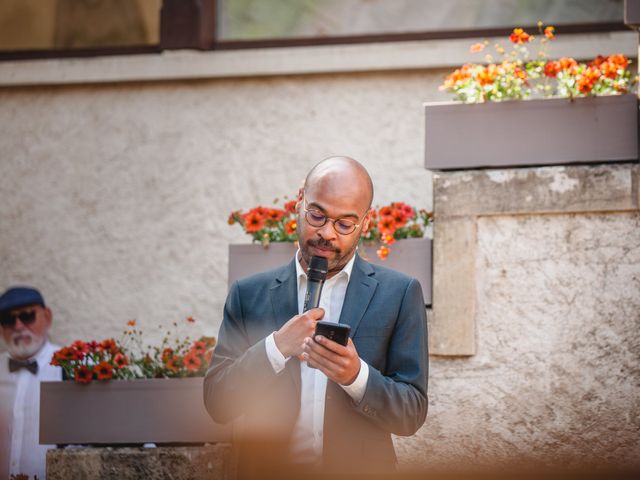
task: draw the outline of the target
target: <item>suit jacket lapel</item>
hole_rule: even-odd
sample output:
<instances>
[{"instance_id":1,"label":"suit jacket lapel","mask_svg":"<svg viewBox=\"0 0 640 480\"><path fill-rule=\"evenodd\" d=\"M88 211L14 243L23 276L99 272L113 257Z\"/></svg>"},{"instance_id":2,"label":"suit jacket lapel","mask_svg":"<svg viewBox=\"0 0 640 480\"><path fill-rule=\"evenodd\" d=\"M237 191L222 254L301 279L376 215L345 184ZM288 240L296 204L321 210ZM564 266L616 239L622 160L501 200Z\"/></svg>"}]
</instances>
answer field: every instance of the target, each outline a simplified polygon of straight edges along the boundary
<instances>
[{"instance_id":1,"label":"suit jacket lapel","mask_svg":"<svg viewBox=\"0 0 640 480\"><path fill-rule=\"evenodd\" d=\"M296 273L295 262L295 258L287 266L283 267L275 279L270 289L271 300L274 313L275 325L276 330L282 327L289 319L298 314L298 297ZM296 358L291 358L287 363L285 368L291 377L298 391L300 390L301 379L300 374L300 361Z\"/></svg>"},{"instance_id":2,"label":"suit jacket lapel","mask_svg":"<svg viewBox=\"0 0 640 480\"><path fill-rule=\"evenodd\" d=\"M351 330L350 336L353 337L378 285L378 281L373 278L374 271L370 264L362 260L356 253L356 257L347 289L342 310L340 317L340 323L350 324Z\"/></svg>"}]
</instances>

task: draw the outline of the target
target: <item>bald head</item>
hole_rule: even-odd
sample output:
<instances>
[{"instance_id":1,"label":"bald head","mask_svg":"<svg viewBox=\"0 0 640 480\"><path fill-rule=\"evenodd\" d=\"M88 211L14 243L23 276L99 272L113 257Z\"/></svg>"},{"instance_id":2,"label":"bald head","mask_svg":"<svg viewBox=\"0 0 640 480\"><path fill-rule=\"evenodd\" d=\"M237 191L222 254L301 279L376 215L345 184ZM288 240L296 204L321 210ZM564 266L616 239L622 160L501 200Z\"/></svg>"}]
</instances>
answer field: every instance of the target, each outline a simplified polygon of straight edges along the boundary
<instances>
[{"instance_id":1,"label":"bald head","mask_svg":"<svg viewBox=\"0 0 640 480\"><path fill-rule=\"evenodd\" d=\"M311 189L320 188L324 190L328 193L343 196L351 196L358 199L358 203L362 202L366 205L366 209L370 208L373 198L373 183L367 171L363 165L354 159L346 156L333 156L325 159L314 166L308 174L305 181L305 191Z\"/></svg>"}]
</instances>

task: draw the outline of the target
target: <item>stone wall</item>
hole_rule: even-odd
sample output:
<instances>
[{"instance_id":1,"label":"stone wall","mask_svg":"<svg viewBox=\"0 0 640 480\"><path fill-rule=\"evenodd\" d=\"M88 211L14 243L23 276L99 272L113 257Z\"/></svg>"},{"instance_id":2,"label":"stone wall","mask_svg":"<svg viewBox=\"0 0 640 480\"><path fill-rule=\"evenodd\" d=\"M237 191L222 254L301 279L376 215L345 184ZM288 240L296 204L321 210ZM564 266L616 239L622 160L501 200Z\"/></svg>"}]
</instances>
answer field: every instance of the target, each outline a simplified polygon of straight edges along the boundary
<instances>
[{"instance_id":1,"label":"stone wall","mask_svg":"<svg viewBox=\"0 0 640 480\"><path fill-rule=\"evenodd\" d=\"M450 290L447 299L457 299L457 308L439 304L435 294L432 329L445 344L447 335L457 338L458 331L451 332L451 325L462 327L474 344L475 356L431 357L430 409L426 424L414 438L397 440L404 464L441 468L530 463L544 466L640 468L640 328L640 167L636 164L598 166L533 168L439 173L434 176L434 285ZM461 232L470 232L466 239L442 244ZM443 263L443 257L468 259L462 262Z\"/></svg>"}]
</instances>

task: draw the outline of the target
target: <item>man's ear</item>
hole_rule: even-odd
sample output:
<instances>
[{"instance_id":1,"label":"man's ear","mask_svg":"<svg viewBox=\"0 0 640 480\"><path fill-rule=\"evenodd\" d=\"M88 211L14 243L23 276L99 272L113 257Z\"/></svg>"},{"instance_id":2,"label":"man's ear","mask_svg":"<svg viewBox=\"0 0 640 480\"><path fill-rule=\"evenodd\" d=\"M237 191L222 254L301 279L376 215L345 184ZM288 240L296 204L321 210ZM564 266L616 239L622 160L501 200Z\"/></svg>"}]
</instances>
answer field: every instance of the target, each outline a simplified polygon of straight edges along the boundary
<instances>
[{"instance_id":1,"label":"man's ear","mask_svg":"<svg viewBox=\"0 0 640 480\"><path fill-rule=\"evenodd\" d=\"M371 219L372 219L373 211L371 208L364 217L362 222L363 226L361 230L361 235L364 235L369 231Z\"/></svg>"},{"instance_id":2,"label":"man's ear","mask_svg":"<svg viewBox=\"0 0 640 480\"><path fill-rule=\"evenodd\" d=\"M296 210L303 200L304 194L304 188L302 187L300 187L298 191L297 198Z\"/></svg>"}]
</instances>

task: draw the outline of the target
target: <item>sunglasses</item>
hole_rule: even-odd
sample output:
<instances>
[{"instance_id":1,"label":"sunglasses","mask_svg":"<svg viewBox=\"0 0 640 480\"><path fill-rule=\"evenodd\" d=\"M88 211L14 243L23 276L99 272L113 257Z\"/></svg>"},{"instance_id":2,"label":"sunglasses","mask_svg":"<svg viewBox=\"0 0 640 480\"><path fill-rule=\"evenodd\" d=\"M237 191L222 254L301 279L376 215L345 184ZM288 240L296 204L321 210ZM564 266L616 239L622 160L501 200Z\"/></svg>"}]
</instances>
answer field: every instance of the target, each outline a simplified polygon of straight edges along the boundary
<instances>
[{"instance_id":1,"label":"sunglasses","mask_svg":"<svg viewBox=\"0 0 640 480\"><path fill-rule=\"evenodd\" d=\"M15 327L17 319L18 321L19 319L21 323L26 326L30 325L34 323L36 318L36 311L22 311L15 314L7 314L3 315L0 319L0 324L5 328L11 328Z\"/></svg>"}]
</instances>

